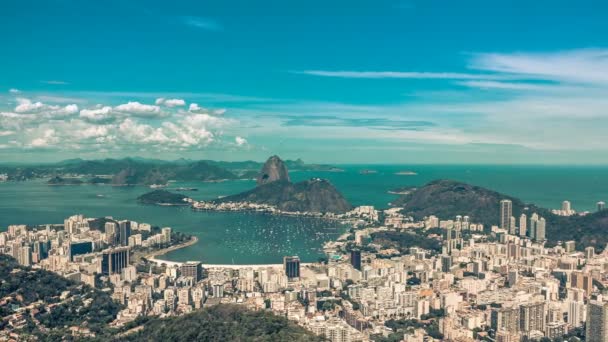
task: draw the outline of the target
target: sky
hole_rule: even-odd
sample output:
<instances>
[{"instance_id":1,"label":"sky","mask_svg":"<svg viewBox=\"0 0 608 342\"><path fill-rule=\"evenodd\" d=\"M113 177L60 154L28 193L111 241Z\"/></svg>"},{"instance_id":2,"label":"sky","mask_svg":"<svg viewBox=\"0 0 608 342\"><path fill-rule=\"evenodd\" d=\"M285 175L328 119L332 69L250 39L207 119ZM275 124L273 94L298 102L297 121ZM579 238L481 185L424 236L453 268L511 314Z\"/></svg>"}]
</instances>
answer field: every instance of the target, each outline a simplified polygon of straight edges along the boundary
<instances>
[{"instance_id":1,"label":"sky","mask_svg":"<svg viewBox=\"0 0 608 342\"><path fill-rule=\"evenodd\" d=\"M0 2L0 162L49 162L78 157L87 159L137 157L168 159L262 160L271 155L324 163L442 164L608 164L608 97L608 3L600 1L434 1L430 0L322 1L159 1L5 0Z\"/></svg>"}]
</instances>

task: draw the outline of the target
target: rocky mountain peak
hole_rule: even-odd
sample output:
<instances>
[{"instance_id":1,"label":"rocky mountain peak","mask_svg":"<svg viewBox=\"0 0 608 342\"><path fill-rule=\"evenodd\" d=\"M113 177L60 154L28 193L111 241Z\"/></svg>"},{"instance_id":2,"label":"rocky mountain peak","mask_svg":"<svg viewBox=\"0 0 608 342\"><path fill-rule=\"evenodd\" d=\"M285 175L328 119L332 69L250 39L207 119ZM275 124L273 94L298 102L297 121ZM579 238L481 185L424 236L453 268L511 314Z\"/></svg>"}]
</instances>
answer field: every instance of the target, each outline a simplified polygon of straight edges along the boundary
<instances>
[{"instance_id":1,"label":"rocky mountain peak","mask_svg":"<svg viewBox=\"0 0 608 342\"><path fill-rule=\"evenodd\" d=\"M289 182L290 180L287 168L284 162L278 156L274 155L267 160L263 166L258 176L257 181L258 186L270 183L276 181L284 181Z\"/></svg>"}]
</instances>

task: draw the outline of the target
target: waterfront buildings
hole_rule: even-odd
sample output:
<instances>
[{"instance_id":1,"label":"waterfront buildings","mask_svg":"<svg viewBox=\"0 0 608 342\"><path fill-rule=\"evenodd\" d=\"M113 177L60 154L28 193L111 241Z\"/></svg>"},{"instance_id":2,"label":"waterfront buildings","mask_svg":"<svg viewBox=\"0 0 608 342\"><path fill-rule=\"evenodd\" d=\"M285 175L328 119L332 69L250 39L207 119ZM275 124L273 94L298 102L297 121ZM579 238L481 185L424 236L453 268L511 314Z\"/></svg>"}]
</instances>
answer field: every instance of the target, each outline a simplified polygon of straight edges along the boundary
<instances>
[{"instance_id":1,"label":"waterfront buildings","mask_svg":"<svg viewBox=\"0 0 608 342\"><path fill-rule=\"evenodd\" d=\"M289 279L293 279L301 277L300 276L300 258L297 256L285 256L283 262L284 270L286 275Z\"/></svg>"}]
</instances>

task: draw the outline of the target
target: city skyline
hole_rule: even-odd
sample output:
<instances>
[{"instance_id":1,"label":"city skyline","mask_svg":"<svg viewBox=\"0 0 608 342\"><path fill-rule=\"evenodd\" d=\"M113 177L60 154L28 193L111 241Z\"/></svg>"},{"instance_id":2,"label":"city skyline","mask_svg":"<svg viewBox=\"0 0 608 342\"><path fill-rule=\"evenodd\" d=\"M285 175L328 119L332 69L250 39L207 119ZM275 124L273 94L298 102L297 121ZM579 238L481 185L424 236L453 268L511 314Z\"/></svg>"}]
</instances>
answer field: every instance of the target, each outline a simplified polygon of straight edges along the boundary
<instances>
[{"instance_id":1,"label":"city skyline","mask_svg":"<svg viewBox=\"0 0 608 342\"><path fill-rule=\"evenodd\" d=\"M0 27L12 36L2 45L7 52L0 57L0 154L6 162L45 162L80 157L88 159L134 156L168 159L262 160L272 154L314 162L335 163L605 164L603 107L607 104L603 94L608 86L608 51L603 40L607 30L600 3L593 6L555 2L493 4L477 1L449 4L408 1L305 3L268 2L256 7L244 2L180 2L169 7L158 2L110 2L99 5L63 0L46 2L28 1L2 4ZM341 153L355 148L358 153Z\"/></svg>"}]
</instances>

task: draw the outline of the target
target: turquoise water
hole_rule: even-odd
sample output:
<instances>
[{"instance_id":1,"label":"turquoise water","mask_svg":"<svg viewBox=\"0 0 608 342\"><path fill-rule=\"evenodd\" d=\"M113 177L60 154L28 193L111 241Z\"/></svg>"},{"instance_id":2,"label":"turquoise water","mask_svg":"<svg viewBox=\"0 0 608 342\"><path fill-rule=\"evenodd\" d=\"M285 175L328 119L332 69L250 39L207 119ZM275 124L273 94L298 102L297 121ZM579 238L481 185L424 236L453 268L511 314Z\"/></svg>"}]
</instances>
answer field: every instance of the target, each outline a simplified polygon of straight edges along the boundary
<instances>
[{"instance_id":1,"label":"turquoise water","mask_svg":"<svg viewBox=\"0 0 608 342\"><path fill-rule=\"evenodd\" d=\"M320 256L322 243L339 235L345 228L336 223L310 219L280 217L247 213L222 213L196 212L184 207L165 207L138 205L135 200L140 195L151 190L145 187L118 187L90 185L74 186L48 186L40 180L20 183L0 183L0 227L4 230L10 224L30 224L61 223L65 217L79 213L92 217L107 216L172 227L176 230L195 235L200 239L196 245L167 254L168 259L179 261L201 260L207 263L229 264L280 263L283 255L298 255L305 261L314 261ZM608 199L608 167L521 167L499 166L436 166L350 165L342 167L346 172L291 172L291 178L295 181L316 177L328 178L354 205L369 204L385 208L396 196L386 192L400 186L423 184L434 179L447 178L468 182L490 188L548 208L558 208L563 200L570 200L575 210L594 210L596 201ZM196 187L200 191L184 193L198 200L210 199L247 190L255 185L253 181L231 181L220 183L205 183L199 182L177 183L172 186ZM358 174L361 169L378 170L375 174ZM417 175L394 175L399 171L415 171Z\"/></svg>"}]
</instances>

